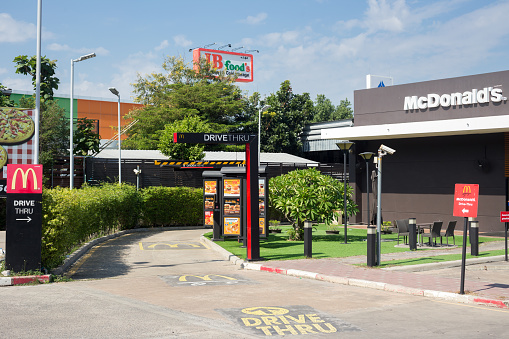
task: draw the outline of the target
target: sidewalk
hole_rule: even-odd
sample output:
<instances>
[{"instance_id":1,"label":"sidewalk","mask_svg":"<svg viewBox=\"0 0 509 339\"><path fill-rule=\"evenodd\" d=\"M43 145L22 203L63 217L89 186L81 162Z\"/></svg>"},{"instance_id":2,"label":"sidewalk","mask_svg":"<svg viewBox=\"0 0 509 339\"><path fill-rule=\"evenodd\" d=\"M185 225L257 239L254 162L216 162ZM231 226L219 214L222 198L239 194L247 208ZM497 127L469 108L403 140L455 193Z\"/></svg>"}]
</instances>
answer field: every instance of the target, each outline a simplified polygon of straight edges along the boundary
<instances>
[{"instance_id":1,"label":"sidewalk","mask_svg":"<svg viewBox=\"0 0 509 339\"><path fill-rule=\"evenodd\" d=\"M229 260L245 269L264 271L356 286L366 287L401 293L430 297L466 303L486 304L503 308L509 308L509 265L504 256L471 259L467 260L468 268L481 262L487 271L491 267L489 279L483 279L482 270L477 270L474 279L470 278L472 271L467 268L465 276L465 295L459 295L461 270L459 266L461 262L449 262L447 266L432 264L423 265L417 270L426 272L406 272L401 270L360 267L354 264L366 264L366 256L343 258L319 259L307 259L259 262L245 262L206 238L201 238L222 254ZM443 254L461 253L461 248L426 251L412 251L382 255L382 261L399 259L425 257ZM491 249L504 249L504 241L499 241L480 245L479 252ZM451 272L444 268L456 267L452 270L457 270L457 278L450 276ZM408 270L416 270L415 266Z\"/></svg>"}]
</instances>

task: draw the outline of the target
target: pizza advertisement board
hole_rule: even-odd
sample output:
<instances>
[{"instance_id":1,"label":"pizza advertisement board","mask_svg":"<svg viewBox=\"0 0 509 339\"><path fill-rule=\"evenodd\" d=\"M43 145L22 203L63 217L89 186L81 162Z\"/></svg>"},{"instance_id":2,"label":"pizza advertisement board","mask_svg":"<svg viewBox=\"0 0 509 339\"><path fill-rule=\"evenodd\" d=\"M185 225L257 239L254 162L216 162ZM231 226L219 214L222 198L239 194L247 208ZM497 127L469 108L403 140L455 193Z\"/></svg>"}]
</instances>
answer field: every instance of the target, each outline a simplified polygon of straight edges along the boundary
<instances>
[{"instance_id":1,"label":"pizza advertisement board","mask_svg":"<svg viewBox=\"0 0 509 339\"><path fill-rule=\"evenodd\" d=\"M1 179L7 179L7 164L33 164L33 143L32 138L35 131L35 125L33 120L34 110L30 109L21 109L9 107L7 108L0 108L0 168L2 168L2 175Z\"/></svg>"}]
</instances>

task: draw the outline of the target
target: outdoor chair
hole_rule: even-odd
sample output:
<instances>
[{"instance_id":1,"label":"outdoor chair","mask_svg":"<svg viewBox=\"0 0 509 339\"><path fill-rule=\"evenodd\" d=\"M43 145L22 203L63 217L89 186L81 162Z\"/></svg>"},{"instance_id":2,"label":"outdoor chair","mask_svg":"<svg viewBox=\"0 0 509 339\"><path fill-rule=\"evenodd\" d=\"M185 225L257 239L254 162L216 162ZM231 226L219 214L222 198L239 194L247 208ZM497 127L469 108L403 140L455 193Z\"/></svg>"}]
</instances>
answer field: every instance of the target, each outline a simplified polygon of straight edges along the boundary
<instances>
[{"instance_id":1,"label":"outdoor chair","mask_svg":"<svg viewBox=\"0 0 509 339\"><path fill-rule=\"evenodd\" d=\"M455 241L454 232L457 221L449 221L448 227L447 228L445 232L443 230L440 234L441 238L444 237L446 237L446 242L448 246L448 238L451 237L453 238L453 242L455 246ZM441 241L442 243L442 240Z\"/></svg>"},{"instance_id":2,"label":"outdoor chair","mask_svg":"<svg viewBox=\"0 0 509 339\"><path fill-rule=\"evenodd\" d=\"M408 219L395 220L398 234L397 243L399 246L399 237L402 236L403 238L404 243L406 244L408 243L409 229L409 223Z\"/></svg>"},{"instance_id":3,"label":"outdoor chair","mask_svg":"<svg viewBox=\"0 0 509 339\"><path fill-rule=\"evenodd\" d=\"M432 226L431 233L424 233L423 232L422 237L429 237L429 243L431 247L432 245L432 241L434 241L435 246L436 244L436 238L440 238L440 243L442 246L441 230L443 223L442 221L435 221Z\"/></svg>"}]
</instances>

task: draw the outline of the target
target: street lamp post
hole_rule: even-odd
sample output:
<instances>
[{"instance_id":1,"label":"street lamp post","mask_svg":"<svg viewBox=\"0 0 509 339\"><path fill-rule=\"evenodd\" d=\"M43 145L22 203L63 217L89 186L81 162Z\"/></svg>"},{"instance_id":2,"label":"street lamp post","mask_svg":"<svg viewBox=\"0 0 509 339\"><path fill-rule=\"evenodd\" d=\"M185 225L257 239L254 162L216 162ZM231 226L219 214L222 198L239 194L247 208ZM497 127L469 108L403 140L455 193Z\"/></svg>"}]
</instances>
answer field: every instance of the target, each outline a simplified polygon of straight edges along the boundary
<instances>
[{"instance_id":1,"label":"street lamp post","mask_svg":"<svg viewBox=\"0 0 509 339\"><path fill-rule=\"evenodd\" d=\"M370 225L370 215L369 192L370 181L369 178L369 162L368 162L372 157L375 154L372 152L364 152L359 154L365 161L366 165L366 176L367 196L367 226L369 229Z\"/></svg>"},{"instance_id":2,"label":"street lamp post","mask_svg":"<svg viewBox=\"0 0 509 339\"><path fill-rule=\"evenodd\" d=\"M74 159L73 152L74 154L73 135L73 113L74 109L73 105L74 93L74 63L89 59L95 57L96 55L95 53L91 53L80 57L76 59L71 59L71 75L70 98L70 113L69 117L70 121L69 127L70 127L70 182L70 189L74 189Z\"/></svg>"},{"instance_id":3,"label":"street lamp post","mask_svg":"<svg viewBox=\"0 0 509 339\"><path fill-rule=\"evenodd\" d=\"M119 175L119 184L121 184L121 122L120 118L121 110L120 95L118 90L114 87L109 87L110 92L118 97L118 143L119 161L119 165L118 169Z\"/></svg>"},{"instance_id":4,"label":"street lamp post","mask_svg":"<svg viewBox=\"0 0 509 339\"><path fill-rule=\"evenodd\" d=\"M336 145L342 150L344 157L344 169L343 173L344 181L344 189L343 187L344 193L344 206L343 210L344 210L343 214L344 222L344 243L347 244L347 223L348 225L347 218L347 182L346 169L347 155L348 151L351 147L353 144L353 142L343 140L336 143Z\"/></svg>"},{"instance_id":5,"label":"street lamp post","mask_svg":"<svg viewBox=\"0 0 509 339\"><path fill-rule=\"evenodd\" d=\"M377 266L381 266L381 201L382 179L382 157L388 154L394 154L395 150L382 144L378 149L377 168L378 171L377 176L377 261Z\"/></svg>"},{"instance_id":6,"label":"street lamp post","mask_svg":"<svg viewBox=\"0 0 509 339\"><path fill-rule=\"evenodd\" d=\"M258 157L258 167L260 167L261 147L261 113L267 110L270 106L269 105L265 105L259 109L258 116Z\"/></svg>"}]
</instances>

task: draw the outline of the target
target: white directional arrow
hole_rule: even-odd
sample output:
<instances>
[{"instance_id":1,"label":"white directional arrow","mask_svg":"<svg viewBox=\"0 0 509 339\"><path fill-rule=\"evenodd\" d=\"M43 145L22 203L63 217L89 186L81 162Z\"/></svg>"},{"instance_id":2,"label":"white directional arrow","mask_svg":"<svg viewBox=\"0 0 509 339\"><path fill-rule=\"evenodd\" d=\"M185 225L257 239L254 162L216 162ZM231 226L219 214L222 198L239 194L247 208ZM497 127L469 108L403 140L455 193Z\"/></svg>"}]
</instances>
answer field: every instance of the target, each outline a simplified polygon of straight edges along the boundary
<instances>
[{"instance_id":1,"label":"white directional arrow","mask_svg":"<svg viewBox=\"0 0 509 339\"><path fill-rule=\"evenodd\" d=\"M469 212L469 210L464 208L464 209L461 211L465 214Z\"/></svg>"},{"instance_id":2,"label":"white directional arrow","mask_svg":"<svg viewBox=\"0 0 509 339\"><path fill-rule=\"evenodd\" d=\"M16 219L18 222L18 220L21 221L27 221L27 223L31 221L32 220L28 215L26 219Z\"/></svg>"}]
</instances>

